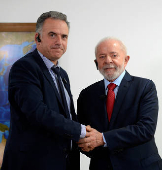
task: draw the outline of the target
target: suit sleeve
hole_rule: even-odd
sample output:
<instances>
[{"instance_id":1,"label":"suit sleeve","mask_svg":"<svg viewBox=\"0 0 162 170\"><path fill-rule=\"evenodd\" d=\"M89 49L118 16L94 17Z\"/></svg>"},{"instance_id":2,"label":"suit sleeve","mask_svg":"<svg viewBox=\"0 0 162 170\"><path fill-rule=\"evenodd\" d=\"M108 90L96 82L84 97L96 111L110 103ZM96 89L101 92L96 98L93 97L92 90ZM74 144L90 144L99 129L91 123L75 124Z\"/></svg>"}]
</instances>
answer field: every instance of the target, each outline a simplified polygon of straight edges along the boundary
<instances>
[{"instance_id":1,"label":"suit sleeve","mask_svg":"<svg viewBox=\"0 0 162 170\"><path fill-rule=\"evenodd\" d=\"M17 114L22 114L20 118L27 119L27 120L31 126L38 128L42 128L47 130L47 132L49 132L53 133L57 135L60 135L66 138L69 138L75 141L78 141L80 136L81 128L80 124L74 121L67 119L61 114L55 111L50 109L44 102L44 96L42 88L42 81L43 81L38 69L33 67L33 64L26 62L25 63L23 59L21 62L16 62L13 66L10 72L9 79L9 99L12 109L12 107L16 108L17 112ZM39 66L34 66L37 67Z\"/></svg>"},{"instance_id":2,"label":"suit sleeve","mask_svg":"<svg viewBox=\"0 0 162 170\"><path fill-rule=\"evenodd\" d=\"M81 124L88 125L89 125L89 121L86 116L85 114L86 114L85 108L86 110L86 108L84 104L85 104L84 101L84 90L82 91L81 92L77 101L77 116L78 120ZM81 150L79 151L84 154L88 157L91 158L93 154L93 151L85 152Z\"/></svg>"},{"instance_id":3,"label":"suit sleeve","mask_svg":"<svg viewBox=\"0 0 162 170\"><path fill-rule=\"evenodd\" d=\"M112 150L123 149L133 147L144 143L150 141L153 137L154 139L154 135L156 128L158 112L158 101L157 94L155 86L153 82L149 80L147 83L141 96L140 102L138 103L139 107L137 114L137 119L136 124L129 125L125 127L120 128L105 132L104 134L109 149Z\"/></svg>"}]
</instances>

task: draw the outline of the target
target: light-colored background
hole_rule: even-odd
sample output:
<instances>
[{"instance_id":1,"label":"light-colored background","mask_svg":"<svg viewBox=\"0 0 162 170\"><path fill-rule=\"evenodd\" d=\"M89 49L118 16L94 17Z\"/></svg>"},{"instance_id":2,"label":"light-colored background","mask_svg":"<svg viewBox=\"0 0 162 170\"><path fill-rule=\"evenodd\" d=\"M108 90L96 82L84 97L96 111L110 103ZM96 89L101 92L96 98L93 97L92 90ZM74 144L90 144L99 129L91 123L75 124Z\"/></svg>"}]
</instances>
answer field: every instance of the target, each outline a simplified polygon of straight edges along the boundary
<instances>
[{"instance_id":1,"label":"light-colored background","mask_svg":"<svg viewBox=\"0 0 162 170\"><path fill-rule=\"evenodd\" d=\"M114 36L122 40L125 44L127 46L128 52L131 58L126 69L130 74L148 78L153 80L155 83L157 88L160 106L158 124L155 136L160 155L162 156L162 138L161 134L162 130L162 108L161 110L162 96L161 66L162 60L162 0L135 0L137 1L129 0L56 0L29 0L25 1L19 0L0 0L0 22L35 22L41 13L51 10L56 10L67 14L68 19L71 23L71 26L67 53L61 58L61 65L68 72L71 82L71 87L76 107L77 99L81 90L87 86L103 78L96 69L93 61L95 57L94 54L94 47L100 39L106 36ZM81 170L88 170L89 159L82 155L81 156Z\"/></svg>"}]
</instances>

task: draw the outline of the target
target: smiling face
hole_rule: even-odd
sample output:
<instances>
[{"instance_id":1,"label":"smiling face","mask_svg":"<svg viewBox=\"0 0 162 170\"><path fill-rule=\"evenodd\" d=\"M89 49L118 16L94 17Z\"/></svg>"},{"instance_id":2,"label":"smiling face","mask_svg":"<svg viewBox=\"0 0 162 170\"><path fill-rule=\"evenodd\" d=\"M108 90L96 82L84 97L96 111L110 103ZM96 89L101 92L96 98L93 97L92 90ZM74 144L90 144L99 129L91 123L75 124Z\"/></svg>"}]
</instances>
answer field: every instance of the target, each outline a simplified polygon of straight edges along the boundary
<instances>
[{"instance_id":1,"label":"smiling face","mask_svg":"<svg viewBox=\"0 0 162 170\"><path fill-rule=\"evenodd\" d=\"M129 56L126 55L126 51L124 49L122 45L118 40L108 39L103 41L97 46L96 53L96 59L98 63L98 68L100 72L104 77L106 79L111 82L112 82L121 75L121 74L124 70L129 60Z\"/></svg>"},{"instance_id":2,"label":"smiling face","mask_svg":"<svg viewBox=\"0 0 162 170\"><path fill-rule=\"evenodd\" d=\"M40 37L41 41L39 43L36 39L36 38L38 35L38 33L35 34L35 39L37 46L38 51L40 51L44 56L50 60L56 65L58 60L66 51L67 47L67 43L69 30L67 25L65 21L60 20L56 19L49 18L47 19L46 19L43 25Z\"/></svg>"}]
</instances>

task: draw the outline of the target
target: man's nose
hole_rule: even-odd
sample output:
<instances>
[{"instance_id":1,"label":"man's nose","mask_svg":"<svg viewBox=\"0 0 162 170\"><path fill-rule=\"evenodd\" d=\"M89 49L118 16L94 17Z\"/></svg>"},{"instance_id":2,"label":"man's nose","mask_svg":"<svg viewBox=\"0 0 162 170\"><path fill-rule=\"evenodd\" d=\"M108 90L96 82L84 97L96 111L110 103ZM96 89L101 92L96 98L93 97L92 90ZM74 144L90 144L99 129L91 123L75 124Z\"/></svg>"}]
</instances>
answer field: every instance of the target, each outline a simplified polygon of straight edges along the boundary
<instances>
[{"instance_id":1,"label":"man's nose","mask_svg":"<svg viewBox=\"0 0 162 170\"><path fill-rule=\"evenodd\" d=\"M56 42L57 44L61 44L62 43L62 39L61 36L57 36L56 38Z\"/></svg>"},{"instance_id":2,"label":"man's nose","mask_svg":"<svg viewBox=\"0 0 162 170\"><path fill-rule=\"evenodd\" d=\"M105 62L108 63L112 63L112 59L111 56L107 55L105 58Z\"/></svg>"}]
</instances>

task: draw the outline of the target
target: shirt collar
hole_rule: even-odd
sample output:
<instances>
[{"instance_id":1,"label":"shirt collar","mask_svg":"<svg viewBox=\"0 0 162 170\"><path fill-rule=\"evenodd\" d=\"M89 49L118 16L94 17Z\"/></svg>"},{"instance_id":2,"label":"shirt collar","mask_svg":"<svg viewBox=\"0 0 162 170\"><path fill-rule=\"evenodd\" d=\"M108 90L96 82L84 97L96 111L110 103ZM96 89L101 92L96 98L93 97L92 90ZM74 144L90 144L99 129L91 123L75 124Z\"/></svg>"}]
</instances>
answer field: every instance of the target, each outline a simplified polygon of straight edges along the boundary
<instances>
[{"instance_id":1,"label":"shirt collar","mask_svg":"<svg viewBox=\"0 0 162 170\"><path fill-rule=\"evenodd\" d=\"M110 82L106 79L104 78L105 89L107 89L107 86L111 83L113 83L117 85L118 86L120 86L120 84L124 76L126 71L124 70L120 76L112 82Z\"/></svg>"},{"instance_id":2,"label":"shirt collar","mask_svg":"<svg viewBox=\"0 0 162 170\"><path fill-rule=\"evenodd\" d=\"M49 59L44 56L43 55L42 53L37 50L40 56L44 62L45 64L48 69L52 69L50 68L54 66L55 67L59 67L60 69L59 62L57 62L57 65L53 64Z\"/></svg>"}]
</instances>

